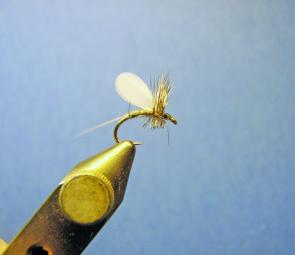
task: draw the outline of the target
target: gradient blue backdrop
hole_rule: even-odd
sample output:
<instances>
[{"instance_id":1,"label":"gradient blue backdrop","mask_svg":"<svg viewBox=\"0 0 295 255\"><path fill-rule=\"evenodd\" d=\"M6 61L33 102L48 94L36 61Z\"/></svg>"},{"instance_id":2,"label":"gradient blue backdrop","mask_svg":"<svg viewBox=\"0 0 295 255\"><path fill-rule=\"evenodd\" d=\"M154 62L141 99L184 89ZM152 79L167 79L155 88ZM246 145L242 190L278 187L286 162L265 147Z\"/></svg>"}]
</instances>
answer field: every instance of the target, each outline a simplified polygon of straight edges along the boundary
<instances>
[{"instance_id":1,"label":"gradient blue backdrop","mask_svg":"<svg viewBox=\"0 0 295 255\"><path fill-rule=\"evenodd\" d=\"M76 140L72 138L82 130L126 112L128 107L114 91L114 78L122 71L134 71L146 80L163 72L169 72L175 85L168 110L178 118L179 126L170 126L171 145L167 146L167 135L165 130L152 131L142 129L140 120L131 122L122 129L123 137L144 141L138 149L124 202L111 220L87 249L84 254L171 254L214 255L218 254L285 255L295 254L295 46L295 1L256 0L126 1L28 1L0 0L0 160L1 164L0 191L0 235L8 241L16 234L67 172L78 162L112 145L112 126L103 128L92 134Z\"/></svg>"}]
</instances>

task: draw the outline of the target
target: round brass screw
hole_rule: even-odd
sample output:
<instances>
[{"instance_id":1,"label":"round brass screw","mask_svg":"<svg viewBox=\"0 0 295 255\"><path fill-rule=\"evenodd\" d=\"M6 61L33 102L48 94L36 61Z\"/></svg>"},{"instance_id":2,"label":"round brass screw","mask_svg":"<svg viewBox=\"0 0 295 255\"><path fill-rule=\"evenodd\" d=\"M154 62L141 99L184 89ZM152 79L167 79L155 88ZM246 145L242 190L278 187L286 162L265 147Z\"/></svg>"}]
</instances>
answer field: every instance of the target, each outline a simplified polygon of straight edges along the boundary
<instances>
[{"instance_id":1,"label":"round brass screw","mask_svg":"<svg viewBox=\"0 0 295 255\"><path fill-rule=\"evenodd\" d=\"M112 207L114 200L114 193L113 188L111 184L107 178L103 174L95 175L80 175L75 177L64 184L61 190L59 197L60 204L66 216L70 219L77 223L82 224L91 224L103 219Z\"/></svg>"}]
</instances>

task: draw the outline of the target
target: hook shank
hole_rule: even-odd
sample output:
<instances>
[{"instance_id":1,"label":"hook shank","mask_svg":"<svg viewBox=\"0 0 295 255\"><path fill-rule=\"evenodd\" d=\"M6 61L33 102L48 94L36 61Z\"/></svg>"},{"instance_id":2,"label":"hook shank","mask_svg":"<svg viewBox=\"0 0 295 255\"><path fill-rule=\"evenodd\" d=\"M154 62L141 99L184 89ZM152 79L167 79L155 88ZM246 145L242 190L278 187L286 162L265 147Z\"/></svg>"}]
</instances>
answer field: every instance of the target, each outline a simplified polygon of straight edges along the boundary
<instances>
[{"instance_id":1,"label":"hook shank","mask_svg":"<svg viewBox=\"0 0 295 255\"><path fill-rule=\"evenodd\" d=\"M113 135L116 142L116 143L120 143L120 139L118 137L118 131L121 125L128 120L131 119L141 116L153 116L154 114L155 113L151 110L135 110L125 115L121 118L117 124L114 129Z\"/></svg>"}]
</instances>

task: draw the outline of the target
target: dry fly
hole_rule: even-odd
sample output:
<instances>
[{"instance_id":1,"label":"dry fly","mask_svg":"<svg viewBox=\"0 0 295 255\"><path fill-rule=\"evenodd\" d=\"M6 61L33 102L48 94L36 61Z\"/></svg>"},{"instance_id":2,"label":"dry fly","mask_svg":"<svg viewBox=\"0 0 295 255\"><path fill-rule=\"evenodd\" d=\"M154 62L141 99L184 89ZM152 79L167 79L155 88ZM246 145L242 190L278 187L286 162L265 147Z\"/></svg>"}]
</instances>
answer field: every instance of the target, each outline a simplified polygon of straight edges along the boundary
<instances>
[{"instance_id":1,"label":"dry fly","mask_svg":"<svg viewBox=\"0 0 295 255\"><path fill-rule=\"evenodd\" d=\"M163 128L168 120L177 125L176 119L165 111L171 91L171 82L167 75L162 75L153 83L153 90L151 90L141 78L134 74L129 72L125 72L118 75L115 82L116 90L122 99L130 104L140 108L111 120L100 124L84 131L79 135L82 135L91 132L101 127L117 121L118 122L114 129L114 138L117 143L121 142L118 136L118 131L120 127L125 121L138 117L147 117L144 126L149 126L153 129L159 128Z\"/></svg>"}]
</instances>

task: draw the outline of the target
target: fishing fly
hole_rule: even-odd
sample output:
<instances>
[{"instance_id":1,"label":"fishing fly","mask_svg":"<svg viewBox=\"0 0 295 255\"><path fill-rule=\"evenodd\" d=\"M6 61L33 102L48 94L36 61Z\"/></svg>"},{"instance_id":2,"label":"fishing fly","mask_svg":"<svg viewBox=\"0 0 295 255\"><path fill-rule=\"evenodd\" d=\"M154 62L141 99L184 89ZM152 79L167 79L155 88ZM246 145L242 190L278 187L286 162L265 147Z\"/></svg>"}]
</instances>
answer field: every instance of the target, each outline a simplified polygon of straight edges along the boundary
<instances>
[{"instance_id":1,"label":"fishing fly","mask_svg":"<svg viewBox=\"0 0 295 255\"><path fill-rule=\"evenodd\" d=\"M144 117L147 119L143 126L148 126L153 129L164 128L167 121L177 124L176 119L165 111L171 91L171 82L167 75L161 75L153 84L153 90L151 90L141 78L134 74L129 72L125 72L118 75L115 82L116 91L119 94L121 98L130 104L135 106L139 109L134 110L116 118L93 127L82 132L81 135L91 132L101 127L117 121L113 134L116 142L118 143L121 141L118 137L118 131L122 124L128 120L139 117Z\"/></svg>"}]
</instances>

